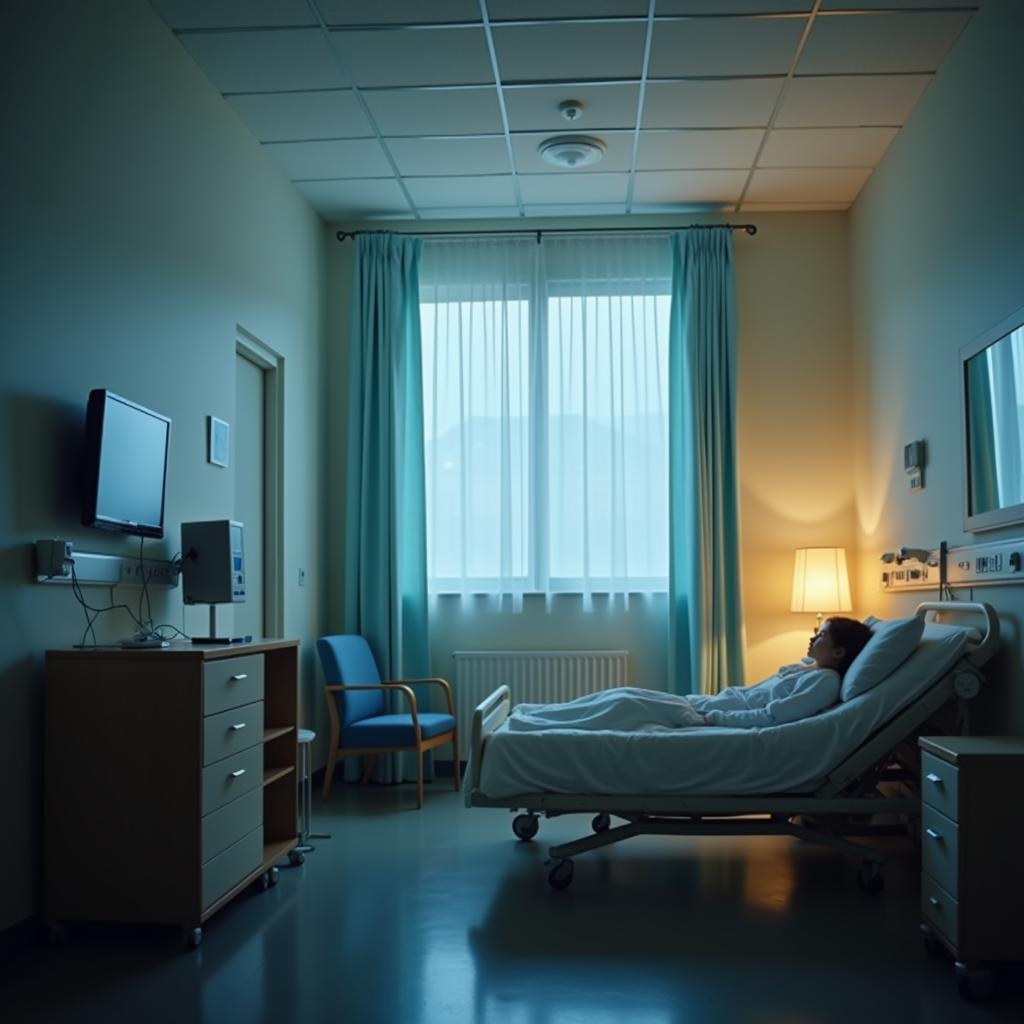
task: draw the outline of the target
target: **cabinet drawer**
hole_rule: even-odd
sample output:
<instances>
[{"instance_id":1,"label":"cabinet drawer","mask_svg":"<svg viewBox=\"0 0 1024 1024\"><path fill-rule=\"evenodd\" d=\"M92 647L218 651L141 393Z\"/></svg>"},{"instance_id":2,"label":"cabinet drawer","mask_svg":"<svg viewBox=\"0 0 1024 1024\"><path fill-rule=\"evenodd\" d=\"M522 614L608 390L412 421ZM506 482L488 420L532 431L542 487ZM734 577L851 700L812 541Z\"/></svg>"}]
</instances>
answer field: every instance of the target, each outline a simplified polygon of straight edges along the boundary
<instances>
[{"instance_id":1,"label":"cabinet drawer","mask_svg":"<svg viewBox=\"0 0 1024 1024\"><path fill-rule=\"evenodd\" d=\"M923 802L933 807L952 820L958 822L959 768L926 752L922 752L922 778L921 785Z\"/></svg>"},{"instance_id":2,"label":"cabinet drawer","mask_svg":"<svg viewBox=\"0 0 1024 1024\"><path fill-rule=\"evenodd\" d=\"M264 703L260 701L204 718L203 726L203 764L208 765L262 742L264 714Z\"/></svg>"},{"instance_id":3,"label":"cabinet drawer","mask_svg":"<svg viewBox=\"0 0 1024 1024\"><path fill-rule=\"evenodd\" d=\"M208 716L219 712L263 699L264 691L263 668L263 655L249 655L206 662L203 669L203 714Z\"/></svg>"},{"instance_id":4,"label":"cabinet drawer","mask_svg":"<svg viewBox=\"0 0 1024 1024\"><path fill-rule=\"evenodd\" d=\"M202 867L202 903L204 910L262 864L263 839L263 830L261 825L229 847Z\"/></svg>"},{"instance_id":5,"label":"cabinet drawer","mask_svg":"<svg viewBox=\"0 0 1024 1024\"><path fill-rule=\"evenodd\" d=\"M958 825L937 811L927 805L922 807L921 826L922 832L921 837L922 868L951 895L955 898L959 897L958 879L959 875L959 829Z\"/></svg>"},{"instance_id":6,"label":"cabinet drawer","mask_svg":"<svg viewBox=\"0 0 1024 1024\"><path fill-rule=\"evenodd\" d=\"M202 819L202 846L201 859L204 864L212 859L262 824L262 809L263 801L262 788L257 788L230 802Z\"/></svg>"},{"instance_id":7,"label":"cabinet drawer","mask_svg":"<svg viewBox=\"0 0 1024 1024\"><path fill-rule=\"evenodd\" d=\"M262 788L263 754L263 746L261 744L204 768L202 772L202 815L208 814L232 800L236 799L254 788Z\"/></svg>"},{"instance_id":8,"label":"cabinet drawer","mask_svg":"<svg viewBox=\"0 0 1024 1024\"><path fill-rule=\"evenodd\" d=\"M954 948L959 947L959 903L926 873L922 873L922 886L921 909L924 919L944 935Z\"/></svg>"}]
</instances>

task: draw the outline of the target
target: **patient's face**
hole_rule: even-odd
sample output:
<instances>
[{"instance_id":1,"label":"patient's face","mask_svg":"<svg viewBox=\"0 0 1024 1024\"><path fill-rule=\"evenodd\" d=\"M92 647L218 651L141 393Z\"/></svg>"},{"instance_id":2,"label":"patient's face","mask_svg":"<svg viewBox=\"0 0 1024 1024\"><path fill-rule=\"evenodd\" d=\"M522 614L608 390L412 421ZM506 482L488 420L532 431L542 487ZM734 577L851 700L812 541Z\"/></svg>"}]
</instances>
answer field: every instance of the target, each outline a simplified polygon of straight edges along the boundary
<instances>
[{"instance_id":1,"label":"patient's face","mask_svg":"<svg viewBox=\"0 0 1024 1024\"><path fill-rule=\"evenodd\" d=\"M841 657L837 652L837 646L832 640L830 634L830 622L826 619L818 631L811 637L808 647L808 655L816 661L820 667L830 667L837 664L841 661Z\"/></svg>"}]
</instances>

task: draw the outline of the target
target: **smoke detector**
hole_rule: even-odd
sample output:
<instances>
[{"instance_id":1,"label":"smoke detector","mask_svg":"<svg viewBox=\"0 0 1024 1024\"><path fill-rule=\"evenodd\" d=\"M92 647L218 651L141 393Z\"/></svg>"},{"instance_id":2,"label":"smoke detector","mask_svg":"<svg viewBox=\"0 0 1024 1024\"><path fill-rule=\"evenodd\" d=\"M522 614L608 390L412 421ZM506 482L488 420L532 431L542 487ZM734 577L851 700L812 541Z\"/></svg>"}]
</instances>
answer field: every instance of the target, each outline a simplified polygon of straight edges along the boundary
<instances>
[{"instance_id":1,"label":"smoke detector","mask_svg":"<svg viewBox=\"0 0 1024 1024\"><path fill-rule=\"evenodd\" d=\"M582 114L582 109L584 105L582 101L570 99L559 103L557 108L564 119L570 122L576 121Z\"/></svg>"},{"instance_id":2,"label":"smoke detector","mask_svg":"<svg viewBox=\"0 0 1024 1024\"><path fill-rule=\"evenodd\" d=\"M542 142L538 148L539 155L547 162L556 166L568 169L573 169L593 164L601 160L605 154L606 148L604 141L596 137L580 135L564 135L550 138Z\"/></svg>"}]
</instances>

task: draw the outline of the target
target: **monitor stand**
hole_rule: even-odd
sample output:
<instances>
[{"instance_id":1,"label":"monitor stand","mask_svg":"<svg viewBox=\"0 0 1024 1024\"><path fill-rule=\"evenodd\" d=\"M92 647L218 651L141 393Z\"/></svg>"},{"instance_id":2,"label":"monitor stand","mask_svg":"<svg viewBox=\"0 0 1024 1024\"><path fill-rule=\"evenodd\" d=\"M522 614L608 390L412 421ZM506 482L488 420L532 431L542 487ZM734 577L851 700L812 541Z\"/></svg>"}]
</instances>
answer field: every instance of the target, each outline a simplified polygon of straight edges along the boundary
<instances>
[{"instance_id":1,"label":"monitor stand","mask_svg":"<svg viewBox=\"0 0 1024 1024\"><path fill-rule=\"evenodd\" d=\"M218 644L225 645L230 644L251 642L253 638L252 635L248 635L232 637L220 637L217 635L216 616L216 605L209 605L209 628L210 636L206 637L193 637L191 642L194 644Z\"/></svg>"}]
</instances>

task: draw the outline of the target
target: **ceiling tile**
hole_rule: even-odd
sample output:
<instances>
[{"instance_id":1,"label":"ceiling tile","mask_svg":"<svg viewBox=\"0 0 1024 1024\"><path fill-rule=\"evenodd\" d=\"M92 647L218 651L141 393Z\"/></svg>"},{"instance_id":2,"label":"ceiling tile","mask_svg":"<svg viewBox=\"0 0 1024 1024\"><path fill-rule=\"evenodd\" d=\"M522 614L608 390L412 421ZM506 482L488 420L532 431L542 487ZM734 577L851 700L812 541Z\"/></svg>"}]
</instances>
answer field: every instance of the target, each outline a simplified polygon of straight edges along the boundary
<instances>
[{"instance_id":1,"label":"ceiling tile","mask_svg":"<svg viewBox=\"0 0 1024 1024\"><path fill-rule=\"evenodd\" d=\"M728 168L747 168L752 164L764 132L760 129L736 129L734 130L643 131L640 136L637 169L646 171L680 169Z\"/></svg>"},{"instance_id":2,"label":"ceiling tile","mask_svg":"<svg viewBox=\"0 0 1024 1024\"><path fill-rule=\"evenodd\" d=\"M488 9L492 22L505 20L534 19L584 18L642 16L647 17L648 0L488 0Z\"/></svg>"},{"instance_id":3,"label":"ceiling tile","mask_svg":"<svg viewBox=\"0 0 1024 1024\"><path fill-rule=\"evenodd\" d=\"M740 211L745 213L766 212L788 212L840 211L850 209L851 202L795 202L765 203L755 203L745 202L740 206Z\"/></svg>"},{"instance_id":4,"label":"ceiling tile","mask_svg":"<svg viewBox=\"0 0 1024 1024\"><path fill-rule=\"evenodd\" d=\"M422 24L440 22L480 22L481 16L478 0L430 0L429 4L421 0L389 0L385 3L379 2L355 3L351 0L319 0L319 6L328 25L395 24Z\"/></svg>"},{"instance_id":5,"label":"ceiling tile","mask_svg":"<svg viewBox=\"0 0 1024 1024\"><path fill-rule=\"evenodd\" d=\"M775 129L770 134L758 162L759 167L875 167L898 132L896 128L869 127L859 128Z\"/></svg>"},{"instance_id":6,"label":"ceiling tile","mask_svg":"<svg viewBox=\"0 0 1024 1024\"><path fill-rule=\"evenodd\" d=\"M746 170L717 171L697 170L681 171L638 172L635 177L634 199L638 203L705 203L724 204L737 202L748 175Z\"/></svg>"},{"instance_id":7,"label":"ceiling tile","mask_svg":"<svg viewBox=\"0 0 1024 1024\"><path fill-rule=\"evenodd\" d=\"M493 134L503 131L495 86L470 89L396 90L364 91L363 96L380 130L385 136L420 135Z\"/></svg>"},{"instance_id":8,"label":"ceiling tile","mask_svg":"<svg viewBox=\"0 0 1024 1024\"><path fill-rule=\"evenodd\" d=\"M484 175L498 173L508 174L511 170L504 136L483 138L419 139L391 139L387 144L402 175Z\"/></svg>"},{"instance_id":9,"label":"ceiling tile","mask_svg":"<svg viewBox=\"0 0 1024 1024\"><path fill-rule=\"evenodd\" d=\"M784 79L780 78L759 78L755 79L724 81L699 81L664 83L649 83L646 93L643 123L644 128L682 128L753 127L766 126Z\"/></svg>"},{"instance_id":10,"label":"ceiling tile","mask_svg":"<svg viewBox=\"0 0 1024 1024\"><path fill-rule=\"evenodd\" d=\"M769 19L692 18L679 21L663 21L658 23L652 45L649 78L671 78L692 76L767 75L788 73L805 23L803 18Z\"/></svg>"},{"instance_id":11,"label":"ceiling tile","mask_svg":"<svg viewBox=\"0 0 1024 1024\"><path fill-rule=\"evenodd\" d=\"M932 78L929 74L901 76L849 76L796 78L792 80L775 123L778 127L898 126L903 124Z\"/></svg>"},{"instance_id":12,"label":"ceiling tile","mask_svg":"<svg viewBox=\"0 0 1024 1024\"><path fill-rule=\"evenodd\" d=\"M333 30L331 36L351 70L356 84L361 87L405 86L459 84L493 84L494 80L483 28L472 26L464 28L385 29L372 31L350 30Z\"/></svg>"},{"instance_id":13,"label":"ceiling tile","mask_svg":"<svg viewBox=\"0 0 1024 1024\"><path fill-rule=\"evenodd\" d=\"M970 13L945 13L889 14L819 17L815 22L797 68L797 75L820 74L922 72L935 70L970 18Z\"/></svg>"},{"instance_id":14,"label":"ceiling tile","mask_svg":"<svg viewBox=\"0 0 1024 1024\"><path fill-rule=\"evenodd\" d=\"M543 140L556 137L550 133L534 133L512 136L512 144L516 162L516 169L521 174L539 173L544 174L582 174L629 171L632 162L633 132L608 133L599 137L605 142L607 149L604 157L596 164L578 169L560 168L545 162L538 153L538 147Z\"/></svg>"},{"instance_id":15,"label":"ceiling tile","mask_svg":"<svg viewBox=\"0 0 1024 1024\"><path fill-rule=\"evenodd\" d=\"M410 214L410 208L397 182L393 179L300 182L295 185L322 216L329 220L355 216L368 218L401 214Z\"/></svg>"},{"instance_id":16,"label":"ceiling tile","mask_svg":"<svg viewBox=\"0 0 1024 1024\"><path fill-rule=\"evenodd\" d=\"M977 8L979 0L823 0L821 10L837 10L907 9L934 8Z\"/></svg>"},{"instance_id":17,"label":"ceiling tile","mask_svg":"<svg viewBox=\"0 0 1024 1024\"><path fill-rule=\"evenodd\" d=\"M615 84L616 85L556 86L503 89L511 131L578 131L586 133L614 129L631 129L635 126L639 96L639 85ZM573 122L565 121L558 109L559 104L568 99L581 102L583 106L581 115Z\"/></svg>"},{"instance_id":18,"label":"ceiling tile","mask_svg":"<svg viewBox=\"0 0 1024 1024\"><path fill-rule=\"evenodd\" d=\"M495 26L493 31L499 71L503 82L529 81L546 82L639 78L641 73L646 26L638 21L625 23L528 25L524 26Z\"/></svg>"},{"instance_id":19,"label":"ceiling tile","mask_svg":"<svg viewBox=\"0 0 1024 1024\"><path fill-rule=\"evenodd\" d=\"M266 92L341 87L347 83L321 31L314 29L302 29L293 31L269 31L186 34L177 38L215 86L223 93L242 92Z\"/></svg>"},{"instance_id":20,"label":"ceiling tile","mask_svg":"<svg viewBox=\"0 0 1024 1024\"><path fill-rule=\"evenodd\" d=\"M379 143L375 140L319 141L265 144L265 150L282 168L292 180L311 179L389 177L393 173Z\"/></svg>"},{"instance_id":21,"label":"ceiling tile","mask_svg":"<svg viewBox=\"0 0 1024 1024\"><path fill-rule=\"evenodd\" d=\"M614 203L614 204L593 203L588 204L559 203L530 205L523 207L526 217L567 217L590 216L612 216L625 214L625 202Z\"/></svg>"},{"instance_id":22,"label":"ceiling tile","mask_svg":"<svg viewBox=\"0 0 1024 1024\"><path fill-rule=\"evenodd\" d=\"M365 137L372 136L373 131L359 104L350 90L324 90L326 91L250 94L230 96L227 100L257 139L263 142Z\"/></svg>"},{"instance_id":23,"label":"ceiling tile","mask_svg":"<svg viewBox=\"0 0 1024 1024\"><path fill-rule=\"evenodd\" d=\"M454 207L423 208L419 210L423 220L513 218L519 216L519 211L517 206L477 207L458 206Z\"/></svg>"},{"instance_id":24,"label":"ceiling tile","mask_svg":"<svg viewBox=\"0 0 1024 1024\"><path fill-rule=\"evenodd\" d=\"M247 0L243 3L233 0L150 0L150 4L172 29L186 29L297 26L315 26L317 22L306 0Z\"/></svg>"},{"instance_id":25,"label":"ceiling tile","mask_svg":"<svg viewBox=\"0 0 1024 1024\"><path fill-rule=\"evenodd\" d=\"M562 203L625 203L628 185L628 174L590 173L575 176L553 173L551 174L524 176L519 179L524 203L535 204Z\"/></svg>"},{"instance_id":26,"label":"ceiling tile","mask_svg":"<svg viewBox=\"0 0 1024 1024\"><path fill-rule=\"evenodd\" d=\"M657 0L657 16L680 15L710 15L791 13L809 11L813 5L814 0Z\"/></svg>"},{"instance_id":27,"label":"ceiling tile","mask_svg":"<svg viewBox=\"0 0 1024 1024\"><path fill-rule=\"evenodd\" d=\"M406 187L418 207L455 207L460 205L479 206L511 206L516 202L511 175L501 176L479 177L465 176L441 178L404 178Z\"/></svg>"},{"instance_id":28,"label":"ceiling tile","mask_svg":"<svg viewBox=\"0 0 1024 1024\"><path fill-rule=\"evenodd\" d=\"M754 173L746 198L751 202L852 202L871 173L871 168L818 168L814 169L759 169Z\"/></svg>"}]
</instances>

